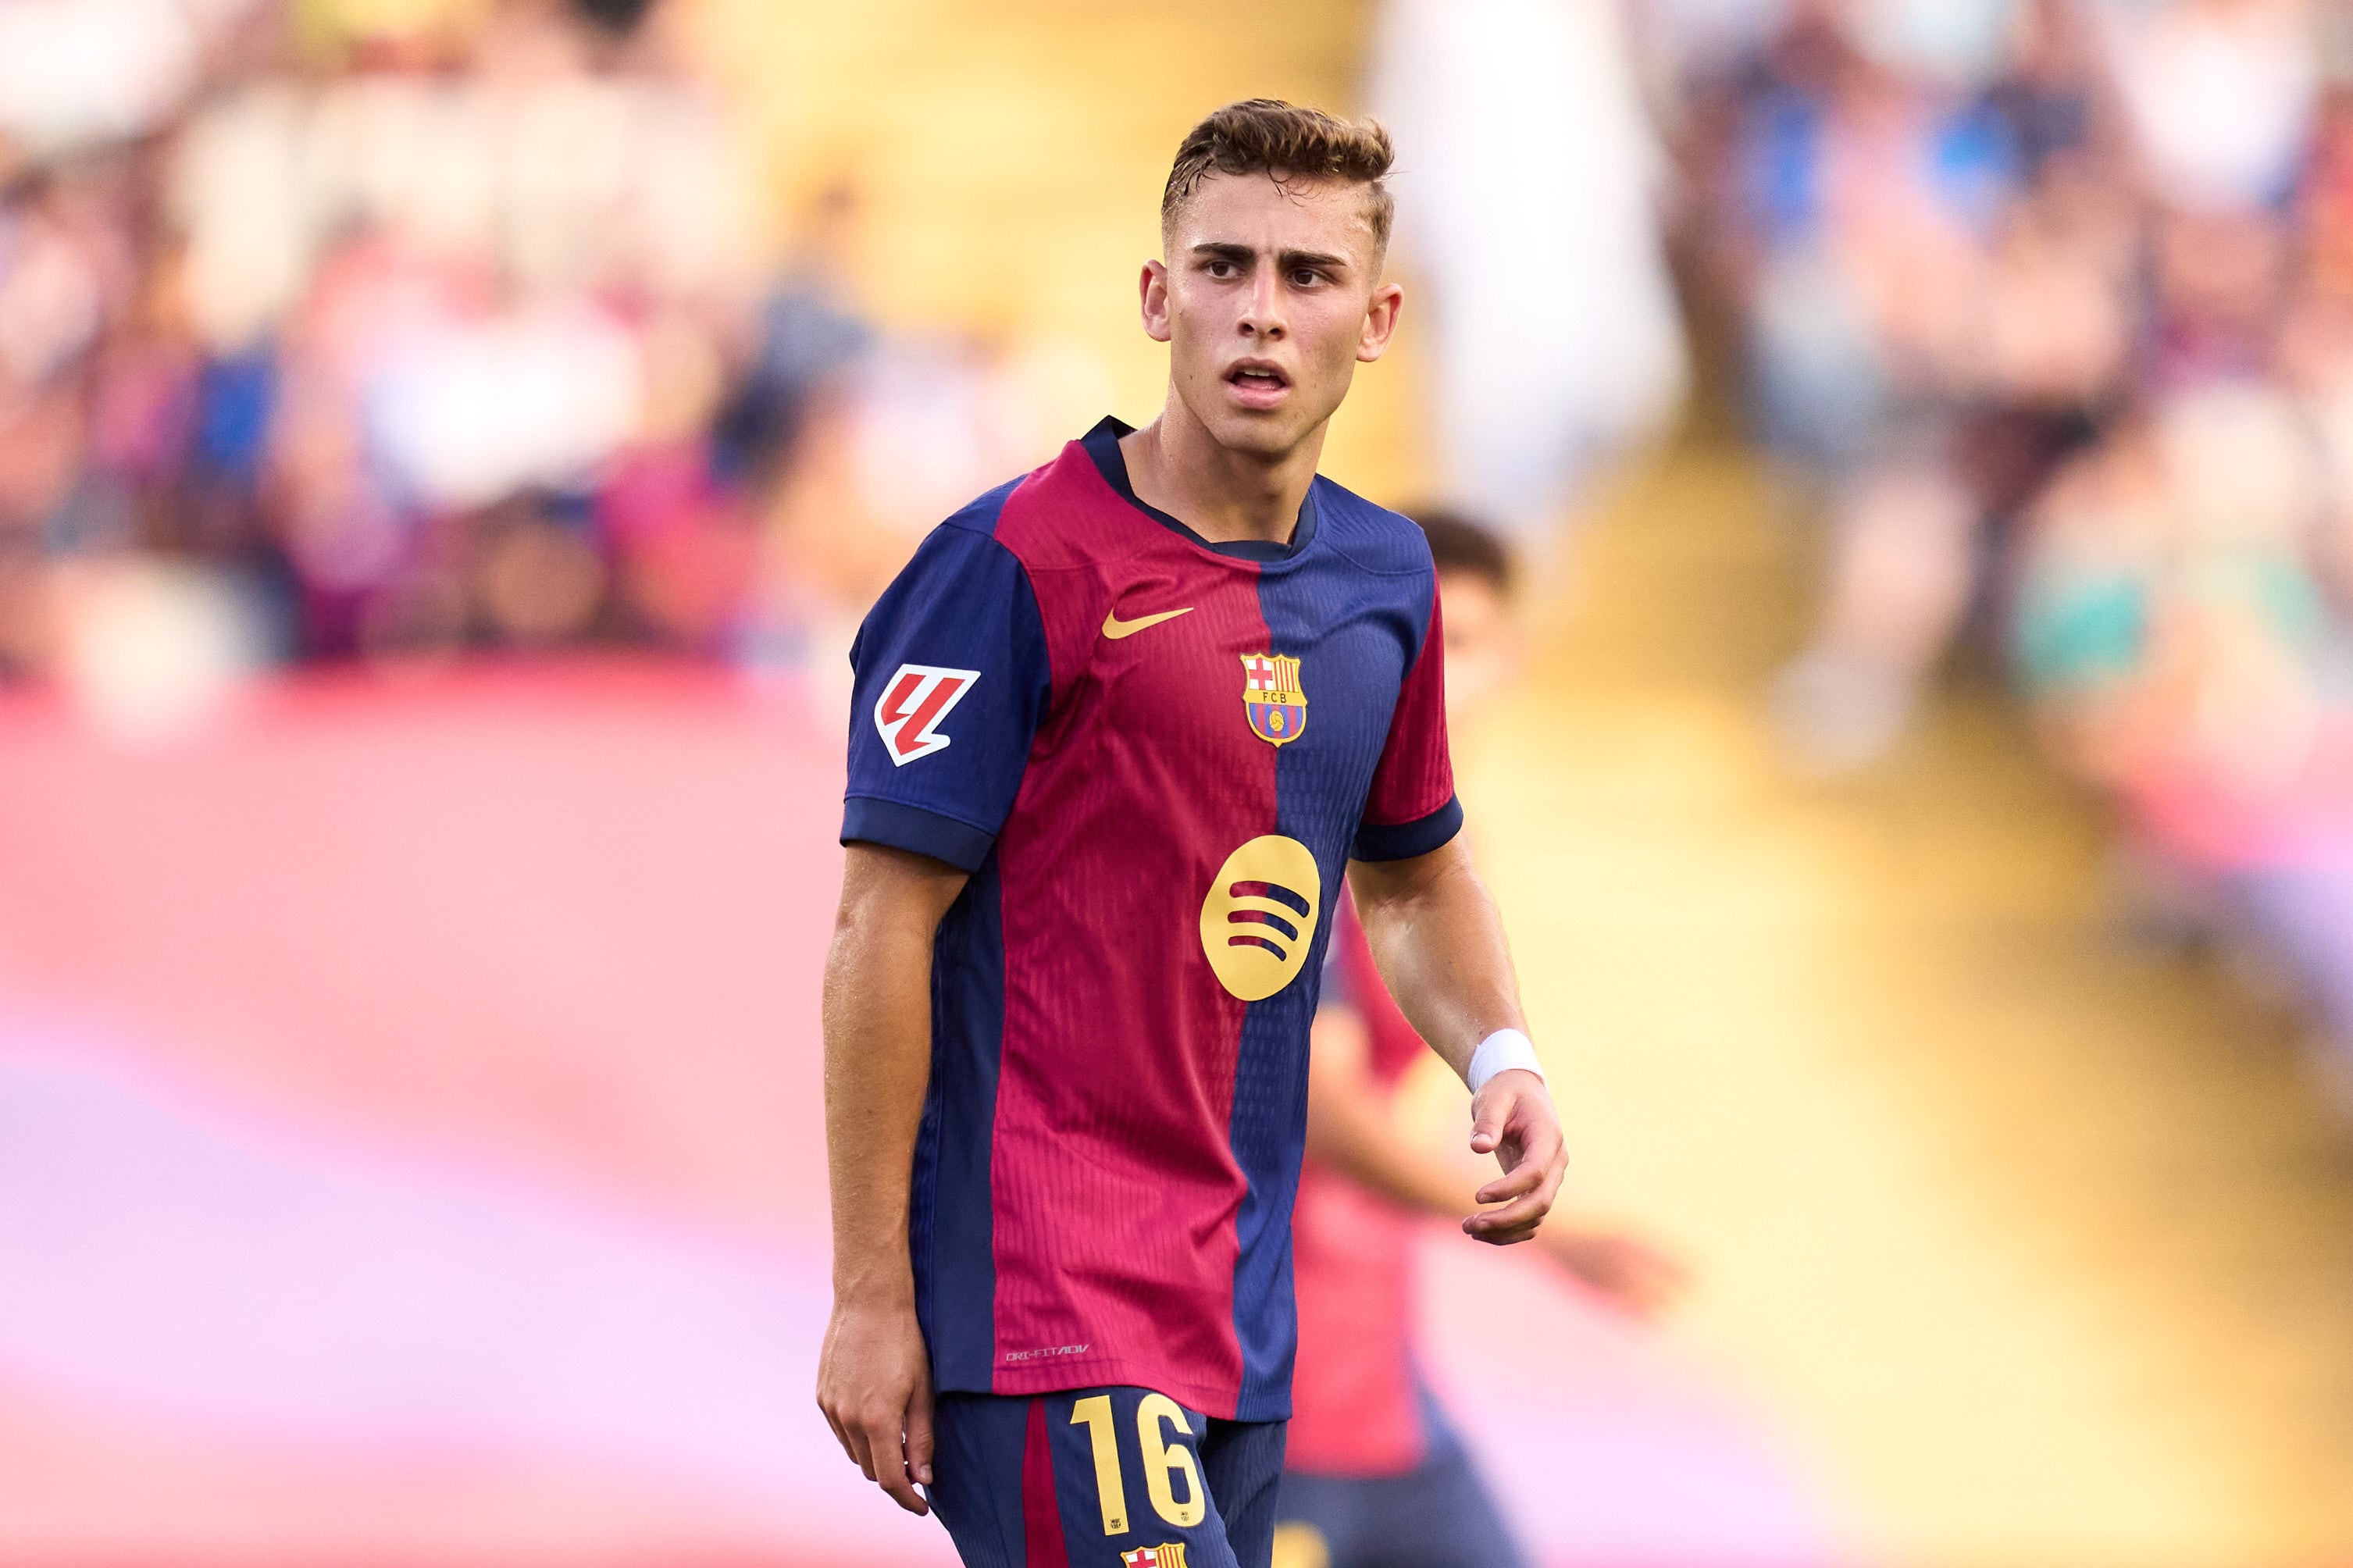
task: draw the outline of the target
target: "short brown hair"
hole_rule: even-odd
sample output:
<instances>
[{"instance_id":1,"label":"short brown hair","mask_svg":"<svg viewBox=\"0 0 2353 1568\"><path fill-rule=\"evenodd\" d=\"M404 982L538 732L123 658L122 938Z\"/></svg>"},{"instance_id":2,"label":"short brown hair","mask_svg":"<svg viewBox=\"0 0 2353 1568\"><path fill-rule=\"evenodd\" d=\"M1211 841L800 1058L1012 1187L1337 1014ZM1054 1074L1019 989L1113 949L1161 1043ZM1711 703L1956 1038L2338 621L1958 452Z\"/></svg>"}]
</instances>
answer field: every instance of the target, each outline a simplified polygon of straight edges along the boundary
<instances>
[{"instance_id":1,"label":"short brown hair","mask_svg":"<svg viewBox=\"0 0 2353 1568\"><path fill-rule=\"evenodd\" d=\"M1271 99L1252 99L1219 108L1193 128L1179 145L1164 193L1162 214L1164 232L1203 178L1211 173L1235 174L1264 172L1282 178L1337 180L1369 185L1368 220L1378 247L1387 248L1395 205L1383 182L1393 163L1394 150L1388 132L1374 120L1344 121L1322 111Z\"/></svg>"},{"instance_id":2,"label":"short brown hair","mask_svg":"<svg viewBox=\"0 0 2353 1568\"><path fill-rule=\"evenodd\" d=\"M1509 548L1494 531L1460 513L1438 507L1415 513L1427 537L1436 570L1440 576L1460 574L1485 581L1502 596L1509 597L1514 585L1515 571Z\"/></svg>"}]
</instances>

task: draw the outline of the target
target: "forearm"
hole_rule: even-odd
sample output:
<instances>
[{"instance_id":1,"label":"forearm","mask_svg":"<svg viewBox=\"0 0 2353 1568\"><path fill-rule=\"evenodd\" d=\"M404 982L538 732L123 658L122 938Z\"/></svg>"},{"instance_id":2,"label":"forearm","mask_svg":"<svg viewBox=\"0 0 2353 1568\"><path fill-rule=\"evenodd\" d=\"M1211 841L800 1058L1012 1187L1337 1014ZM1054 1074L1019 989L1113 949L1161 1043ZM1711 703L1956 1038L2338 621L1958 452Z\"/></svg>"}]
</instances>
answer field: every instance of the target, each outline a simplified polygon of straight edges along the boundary
<instances>
[{"instance_id":1,"label":"forearm","mask_svg":"<svg viewBox=\"0 0 2353 1568\"><path fill-rule=\"evenodd\" d=\"M914 1149L929 1074L931 1047L930 977L933 942L939 918L963 882L960 875L908 855L877 866L876 859L896 852L854 847L827 967L824 991L825 1104L837 1298L877 1301L912 1300L913 1285L907 1227Z\"/></svg>"},{"instance_id":2,"label":"forearm","mask_svg":"<svg viewBox=\"0 0 2353 1568\"><path fill-rule=\"evenodd\" d=\"M1475 1184L1451 1174L1398 1137L1392 1122L1390 1097L1370 1072L1371 1040L1366 1021L1353 1006L1326 1001L1311 1032L1306 1147L1309 1157L1399 1205L1430 1212L1454 1213Z\"/></svg>"},{"instance_id":3,"label":"forearm","mask_svg":"<svg viewBox=\"0 0 2353 1568\"><path fill-rule=\"evenodd\" d=\"M1471 864L1467 849L1459 838L1436 851L1406 862L1355 862L1350 872L1358 909L1382 978L1414 1027L1440 1056L1466 1078L1472 1055L1480 1042L1500 1028L1526 1029L1515 978L1498 909Z\"/></svg>"},{"instance_id":4,"label":"forearm","mask_svg":"<svg viewBox=\"0 0 2353 1568\"><path fill-rule=\"evenodd\" d=\"M1315 1160L1402 1208L1452 1218L1463 1213L1479 1181L1471 1171L1415 1147L1383 1119L1337 1124L1311 1109L1309 1152Z\"/></svg>"}]
</instances>

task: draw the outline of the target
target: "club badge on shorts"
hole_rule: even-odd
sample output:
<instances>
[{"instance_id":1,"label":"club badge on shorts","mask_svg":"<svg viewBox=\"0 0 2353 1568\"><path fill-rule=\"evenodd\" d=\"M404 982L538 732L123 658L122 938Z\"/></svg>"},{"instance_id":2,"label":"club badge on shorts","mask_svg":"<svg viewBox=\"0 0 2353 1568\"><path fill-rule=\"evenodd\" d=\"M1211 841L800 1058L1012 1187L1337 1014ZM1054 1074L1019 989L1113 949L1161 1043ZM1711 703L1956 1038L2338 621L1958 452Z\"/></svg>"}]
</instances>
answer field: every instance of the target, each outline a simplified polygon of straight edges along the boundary
<instances>
[{"instance_id":1,"label":"club badge on shorts","mask_svg":"<svg viewBox=\"0 0 2353 1568\"><path fill-rule=\"evenodd\" d=\"M1287 656L1266 654L1240 655L1245 679L1243 698L1250 728L1259 737L1278 747L1296 738L1305 728L1307 702L1300 685L1300 659Z\"/></svg>"},{"instance_id":2,"label":"club badge on shorts","mask_svg":"<svg viewBox=\"0 0 2353 1568\"><path fill-rule=\"evenodd\" d=\"M1189 1568L1186 1546L1180 1542L1122 1552L1121 1560L1125 1568Z\"/></svg>"}]
</instances>

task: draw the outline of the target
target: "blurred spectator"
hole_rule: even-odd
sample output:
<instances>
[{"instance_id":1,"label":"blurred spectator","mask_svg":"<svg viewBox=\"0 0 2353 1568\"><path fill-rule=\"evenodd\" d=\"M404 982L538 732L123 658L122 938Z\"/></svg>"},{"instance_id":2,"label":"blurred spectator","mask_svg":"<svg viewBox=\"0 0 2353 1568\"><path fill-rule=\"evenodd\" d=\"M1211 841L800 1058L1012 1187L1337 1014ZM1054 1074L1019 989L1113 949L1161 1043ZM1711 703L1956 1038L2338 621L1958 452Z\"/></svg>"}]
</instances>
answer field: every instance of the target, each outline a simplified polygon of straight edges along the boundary
<instances>
[{"instance_id":1,"label":"blurred spectator","mask_svg":"<svg viewBox=\"0 0 2353 1568\"><path fill-rule=\"evenodd\" d=\"M609 0L274 5L261 0L0 0L0 677L57 677L83 690L79 670L215 669L225 681L258 661L290 657L433 657L468 648L622 640L724 654L764 613L759 517L790 431L727 424L752 387L797 399L865 348L864 329L838 314L834 346L811 354L787 285L762 321L753 205L716 103L680 66L668 9ZM179 595L202 614L102 614L91 585L151 560L138 601ZM94 645L158 635L178 650L102 658ZM199 647L186 639L226 616L234 627Z\"/></svg>"},{"instance_id":2,"label":"blurred spectator","mask_svg":"<svg viewBox=\"0 0 2353 1568\"><path fill-rule=\"evenodd\" d=\"M438 659L478 649L635 644L695 656L802 662L826 650L927 527L1010 467L1039 460L1109 401L1100 367L1052 344L886 340L856 309L857 190L840 182L820 195L773 279L736 144L712 93L685 66L674 5L606 0L0 0L0 678L58 679L90 698L85 668L183 689L156 671L213 669L218 686L272 658ZM90 583L137 580L130 603L182 595L186 614L100 615ZM145 652L85 657L96 643L126 637ZM192 718L212 706L185 691L162 706Z\"/></svg>"},{"instance_id":3,"label":"blurred spectator","mask_svg":"<svg viewBox=\"0 0 2353 1568\"><path fill-rule=\"evenodd\" d=\"M2057 760L2119 804L2137 885L2288 978L2311 1005L2336 1074L2353 1084L2353 648L2347 615L2353 603L2353 169L2346 82L2321 46L2347 16L2295 0L1876 1L1745 9L1765 22L1747 45L1672 60L1689 188L1693 273L1738 323L1755 427L1820 500L1829 524L1821 610L1809 646L1776 685L1776 710L1798 762L1828 772L1866 764L1898 739L1934 664L1969 625L2008 624L2005 643Z\"/></svg>"}]
</instances>

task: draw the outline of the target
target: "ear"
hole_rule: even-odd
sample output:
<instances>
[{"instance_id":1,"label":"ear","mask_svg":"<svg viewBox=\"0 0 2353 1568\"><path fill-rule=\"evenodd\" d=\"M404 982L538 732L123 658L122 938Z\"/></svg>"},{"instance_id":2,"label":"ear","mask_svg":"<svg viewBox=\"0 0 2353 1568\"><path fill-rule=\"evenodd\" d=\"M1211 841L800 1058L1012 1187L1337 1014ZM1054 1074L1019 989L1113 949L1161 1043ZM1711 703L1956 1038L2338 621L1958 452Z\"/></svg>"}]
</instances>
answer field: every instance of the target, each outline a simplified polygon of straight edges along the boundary
<instances>
[{"instance_id":1,"label":"ear","mask_svg":"<svg viewBox=\"0 0 2353 1568\"><path fill-rule=\"evenodd\" d=\"M1139 281L1141 319L1145 331L1154 341L1165 343L1170 342L1171 334L1167 268L1162 261L1153 260L1145 263Z\"/></svg>"},{"instance_id":2,"label":"ear","mask_svg":"<svg viewBox=\"0 0 2353 1568\"><path fill-rule=\"evenodd\" d=\"M1368 304L1356 357L1361 363L1373 363L1383 356L1395 331L1402 303L1403 289L1396 283L1383 283L1375 289Z\"/></svg>"}]
</instances>

